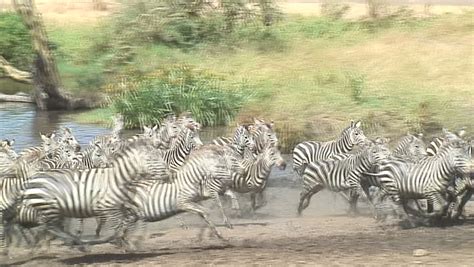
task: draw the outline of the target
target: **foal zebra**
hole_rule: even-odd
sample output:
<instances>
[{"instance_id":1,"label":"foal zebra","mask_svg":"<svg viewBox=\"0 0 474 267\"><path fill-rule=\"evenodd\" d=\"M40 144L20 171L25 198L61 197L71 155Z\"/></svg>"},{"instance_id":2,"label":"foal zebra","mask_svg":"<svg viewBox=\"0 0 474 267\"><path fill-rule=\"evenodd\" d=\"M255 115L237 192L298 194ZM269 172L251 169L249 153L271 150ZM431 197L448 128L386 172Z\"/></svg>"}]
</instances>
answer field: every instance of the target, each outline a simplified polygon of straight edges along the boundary
<instances>
[{"instance_id":1,"label":"foal zebra","mask_svg":"<svg viewBox=\"0 0 474 267\"><path fill-rule=\"evenodd\" d=\"M293 150L293 168L298 175L302 176L307 165L318 160L322 160L327 159L331 156L337 154L347 153L351 151L355 145L361 144L367 140L360 126L360 121L356 122L351 121L351 125L342 131L341 136L337 139L332 141L324 142L306 141L298 144Z\"/></svg>"}]
</instances>

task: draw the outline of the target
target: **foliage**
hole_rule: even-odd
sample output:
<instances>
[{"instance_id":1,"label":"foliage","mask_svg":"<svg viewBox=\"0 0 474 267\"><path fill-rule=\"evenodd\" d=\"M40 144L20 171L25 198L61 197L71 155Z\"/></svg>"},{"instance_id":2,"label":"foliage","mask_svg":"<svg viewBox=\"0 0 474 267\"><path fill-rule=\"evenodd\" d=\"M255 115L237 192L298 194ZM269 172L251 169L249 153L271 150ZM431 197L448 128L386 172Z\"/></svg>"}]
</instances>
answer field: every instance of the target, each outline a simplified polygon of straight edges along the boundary
<instances>
[{"instance_id":1,"label":"foliage","mask_svg":"<svg viewBox=\"0 0 474 267\"><path fill-rule=\"evenodd\" d=\"M202 71L197 70L185 65L168 68L146 76L129 79L129 84L134 84L135 88L120 93L111 100L114 109L124 116L127 127L138 127L142 125L156 123L170 113L178 114L187 111L192 113L196 120L207 126L226 125L231 121L243 105L252 95L242 84L225 84L223 79L215 75Z\"/></svg>"},{"instance_id":2,"label":"foliage","mask_svg":"<svg viewBox=\"0 0 474 267\"><path fill-rule=\"evenodd\" d=\"M28 70L30 64L32 60L33 54L31 43L30 35L27 29L22 22L21 18L13 12L0 12L0 55L17 67L23 69Z\"/></svg>"}]
</instances>

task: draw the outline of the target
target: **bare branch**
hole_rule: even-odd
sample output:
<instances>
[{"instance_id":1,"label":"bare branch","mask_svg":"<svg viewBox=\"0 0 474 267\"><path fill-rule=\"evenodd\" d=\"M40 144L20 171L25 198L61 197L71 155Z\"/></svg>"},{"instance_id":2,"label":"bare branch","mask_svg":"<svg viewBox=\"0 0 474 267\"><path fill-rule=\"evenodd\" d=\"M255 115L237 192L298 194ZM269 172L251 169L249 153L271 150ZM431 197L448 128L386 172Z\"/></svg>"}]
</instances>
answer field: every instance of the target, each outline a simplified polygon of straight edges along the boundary
<instances>
[{"instance_id":1,"label":"bare branch","mask_svg":"<svg viewBox=\"0 0 474 267\"><path fill-rule=\"evenodd\" d=\"M16 68L2 56L0 56L0 68L4 73L6 76L16 81L24 83L31 84L32 82L32 74L29 72L23 71Z\"/></svg>"}]
</instances>

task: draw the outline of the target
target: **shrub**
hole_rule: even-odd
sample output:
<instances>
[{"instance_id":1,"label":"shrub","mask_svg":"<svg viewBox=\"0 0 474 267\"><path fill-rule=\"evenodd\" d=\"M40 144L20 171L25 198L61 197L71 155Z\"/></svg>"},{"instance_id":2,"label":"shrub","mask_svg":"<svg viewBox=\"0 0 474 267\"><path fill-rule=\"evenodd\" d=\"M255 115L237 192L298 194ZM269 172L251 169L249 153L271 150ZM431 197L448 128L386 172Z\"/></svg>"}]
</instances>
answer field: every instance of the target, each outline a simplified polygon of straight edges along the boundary
<instances>
[{"instance_id":1,"label":"shrub","mask_svg":"<svg viewBox=\"0 0 474 267\"><path fill-rule=\"evenodd\" d=\"M192 113L196 120L207 126L226 125L232 120L242 106L252 95L243 84L225 84L223 79L203 71L199 71L187 66L179 66L163 70L146 76L130 79L130 84L134 84L136 89L123 92L112 100L113 108L124 116L127 127L131 128L143 125L156 123L170 113L176 114L187 111Z\"/></svg>"},{"instance_id":2,"label":"shrub","mask_svg":"<svg viewBox=\"0 0 474 267\"><path fill-rule=\"evenodd\" d=\"M21 18L14 13L10 12L0 12L0 55L16 66L23 69L27 69L31 63L33 56L30 35L27 29L23 24Z\"/></svg>"}]
</instances>

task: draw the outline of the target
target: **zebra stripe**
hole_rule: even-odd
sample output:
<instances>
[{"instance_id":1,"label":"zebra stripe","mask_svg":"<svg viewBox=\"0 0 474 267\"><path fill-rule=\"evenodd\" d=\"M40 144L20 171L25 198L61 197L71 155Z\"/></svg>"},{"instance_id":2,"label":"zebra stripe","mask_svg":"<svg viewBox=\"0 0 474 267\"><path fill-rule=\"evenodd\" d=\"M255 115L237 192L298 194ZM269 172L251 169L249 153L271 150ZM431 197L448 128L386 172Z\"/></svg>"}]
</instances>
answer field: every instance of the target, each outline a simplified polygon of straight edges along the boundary
<instances>
[{"instance_id":1,"label":"zebra stripe","mask_svg":"<svg viewBox=\"0 0 474 267\"><path fill-rule=\"evenodd\" d=\"M163 159L166 163L168 167L171 171L176 172L183 164L186 160L190 153L196 148L202 145L198 132L196 132L188 128L184 128L174 143L171 149L164 152L163 155Z\"/></svg>"},{"instance_id":2,"label":"zebra stripe","mask_svg":"<svg viewBox=\"0 0 474 267\"><path fill-rule=\"evenodd\" d=\"M341 136L337 139L332 141L324 142L306 141L298 144L293 150L293 169L301 176L303 175L306 165L314 161L326 159L335 154L349 153L355 145L365 142L367 139L360 128L360 122L351 122L350 126L343 130Z\"/></svg>"}]
</instances>

